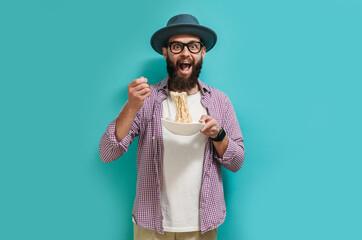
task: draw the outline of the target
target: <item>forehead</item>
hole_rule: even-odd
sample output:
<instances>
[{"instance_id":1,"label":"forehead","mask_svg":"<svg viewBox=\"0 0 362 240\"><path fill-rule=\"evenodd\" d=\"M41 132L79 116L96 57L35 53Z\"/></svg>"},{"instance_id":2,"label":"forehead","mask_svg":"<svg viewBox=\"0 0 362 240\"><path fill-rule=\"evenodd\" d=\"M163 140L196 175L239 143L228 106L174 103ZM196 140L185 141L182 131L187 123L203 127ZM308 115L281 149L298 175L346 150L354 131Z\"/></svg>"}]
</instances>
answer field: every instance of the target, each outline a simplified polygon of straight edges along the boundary
<instances>
[{"instance_id":1,"label":"forehead","mask_svg":"<svg viewBox=\"0 0 362 240\"><path fill-rule=\"evenodd\" d=\"M179 42L183 42L185 43L193 41L200 41L200 38L196 36L192 35L184 34L180 35L175 35L168 39L170 40L167 41L171 42L175 41Z\"/></svg>"}]
</instances>

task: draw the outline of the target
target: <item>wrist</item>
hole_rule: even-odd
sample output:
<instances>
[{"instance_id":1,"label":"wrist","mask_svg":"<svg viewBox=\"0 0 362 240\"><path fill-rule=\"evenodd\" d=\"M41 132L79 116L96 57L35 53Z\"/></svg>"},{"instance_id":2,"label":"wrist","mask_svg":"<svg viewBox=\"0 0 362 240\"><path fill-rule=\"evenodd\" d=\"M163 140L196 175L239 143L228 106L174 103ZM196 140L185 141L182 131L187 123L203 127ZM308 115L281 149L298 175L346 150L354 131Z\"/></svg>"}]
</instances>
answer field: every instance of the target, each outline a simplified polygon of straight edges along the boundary
<instances>
[{"instance_id":1,"label":"wrist","mask_svg":"<svg viewBox=\"0 0 362 240\"><path fill-rule=\"evenodd\" d=\"M131 102L127 101L124 107L124 111L128 114L133 116L137 116L136 115L138 112L140 108L136 107L129 103Z\"/></svg>"},{"instance_id":2,"label":"wrist","mask_svg":"<svg viewBox=\"0 0 362 240\"><path fill-rule=\"evenodd\" d=\"M215 142L220 142L225 138L226 134L226 133L222 127L221 129L215 137L211 137L211 140Z\"/></svg>"},{"instance_id":3,"label":"wrist","mask_svg":"<svg viewBox=\"0 0 362 240\"><path fill-rule=\"evenodd\" d=\"M220 128L215 135L210 136L211 139L216 138L220 132L222 128Z\"/></svg>"}]
</instances>

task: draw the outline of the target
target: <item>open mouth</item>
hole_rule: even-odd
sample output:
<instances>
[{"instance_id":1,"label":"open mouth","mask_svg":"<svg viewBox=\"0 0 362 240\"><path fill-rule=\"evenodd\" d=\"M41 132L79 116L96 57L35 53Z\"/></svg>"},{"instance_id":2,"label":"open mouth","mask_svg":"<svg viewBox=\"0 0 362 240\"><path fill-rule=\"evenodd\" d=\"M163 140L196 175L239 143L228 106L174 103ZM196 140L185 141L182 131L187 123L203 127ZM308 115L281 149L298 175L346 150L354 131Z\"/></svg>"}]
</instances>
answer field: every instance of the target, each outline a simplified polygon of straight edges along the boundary
<instances>
[{"instance_id":1,"label":"open mouth","mask_svg":"<svg viewBox=\"0 0 362 240\"><path fill-rule=\"evenodd\" d=\"M180 63L179 66L180 71L184 73L188 73L191 69L192 68L191 64L187 62L182 62L184 63Z\"/></svg>"}]
</instances>

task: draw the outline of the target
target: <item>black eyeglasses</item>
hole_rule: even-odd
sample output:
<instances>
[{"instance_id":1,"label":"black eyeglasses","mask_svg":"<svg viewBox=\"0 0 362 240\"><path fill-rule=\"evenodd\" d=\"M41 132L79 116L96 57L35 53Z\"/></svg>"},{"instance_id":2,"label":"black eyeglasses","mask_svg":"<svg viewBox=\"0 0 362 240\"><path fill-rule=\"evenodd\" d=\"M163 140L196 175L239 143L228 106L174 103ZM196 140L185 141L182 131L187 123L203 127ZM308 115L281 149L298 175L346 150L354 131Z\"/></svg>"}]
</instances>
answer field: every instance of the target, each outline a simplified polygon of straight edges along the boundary
<instances>
[{"instance_id":1,"label":"black eyeglasses","mask_svg":"<svg viewBox=\"0 0 362 240\"><path fill-rule=\"evenodd\" d=\"M171 52L175 54L178 54L182 52L185 46L187 46L188 50L192 53L199 53L201 50L203 46L203 45L201 42L193 41L188 43L176 42L169 42L165 44L165 47L170 47Z\"/></svg>"}]
</instances>

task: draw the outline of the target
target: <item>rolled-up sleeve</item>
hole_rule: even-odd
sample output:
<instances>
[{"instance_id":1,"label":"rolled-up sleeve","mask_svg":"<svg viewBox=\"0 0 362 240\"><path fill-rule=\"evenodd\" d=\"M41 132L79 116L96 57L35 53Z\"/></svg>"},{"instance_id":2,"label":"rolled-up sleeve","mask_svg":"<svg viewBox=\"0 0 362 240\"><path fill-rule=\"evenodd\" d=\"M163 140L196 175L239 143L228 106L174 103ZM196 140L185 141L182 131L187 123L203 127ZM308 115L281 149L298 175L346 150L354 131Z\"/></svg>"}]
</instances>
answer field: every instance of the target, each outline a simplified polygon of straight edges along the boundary
<instances>
[{"instance_id":1,"label":"rolled-up sleeve","mask_svg":"<svg viewBox=\"0 0 362 240\"><path fill-rule=\"evenodd\" d=\"M139 112L136 116L129 133L119 142L117 141L115 131L116 133L116 119L111 122L108 126L105 132L101 138L99 146L99 151L100 157L103 162L110 162L114 161L123 155L127 150L129 146L133 141L136 136L138 136L140 127Z\"/></svg>"},{"instance_id":2,"label":"rolled-up sleeve","mask_svg":"<svg viewBox=\"0 0 362 240\"><path fill-rule=\"evenodd\" d=\"M237 118L233 107L228 97L226 97L225 104L225 109L223 117L222 125L229 139L228 145L226 151L221 159L214 150L214 158L218 160L222 166L233 172L237 172L242 166L244 159L245 155L245 151L243 138Z\"/></svg>"}]
</instances>

